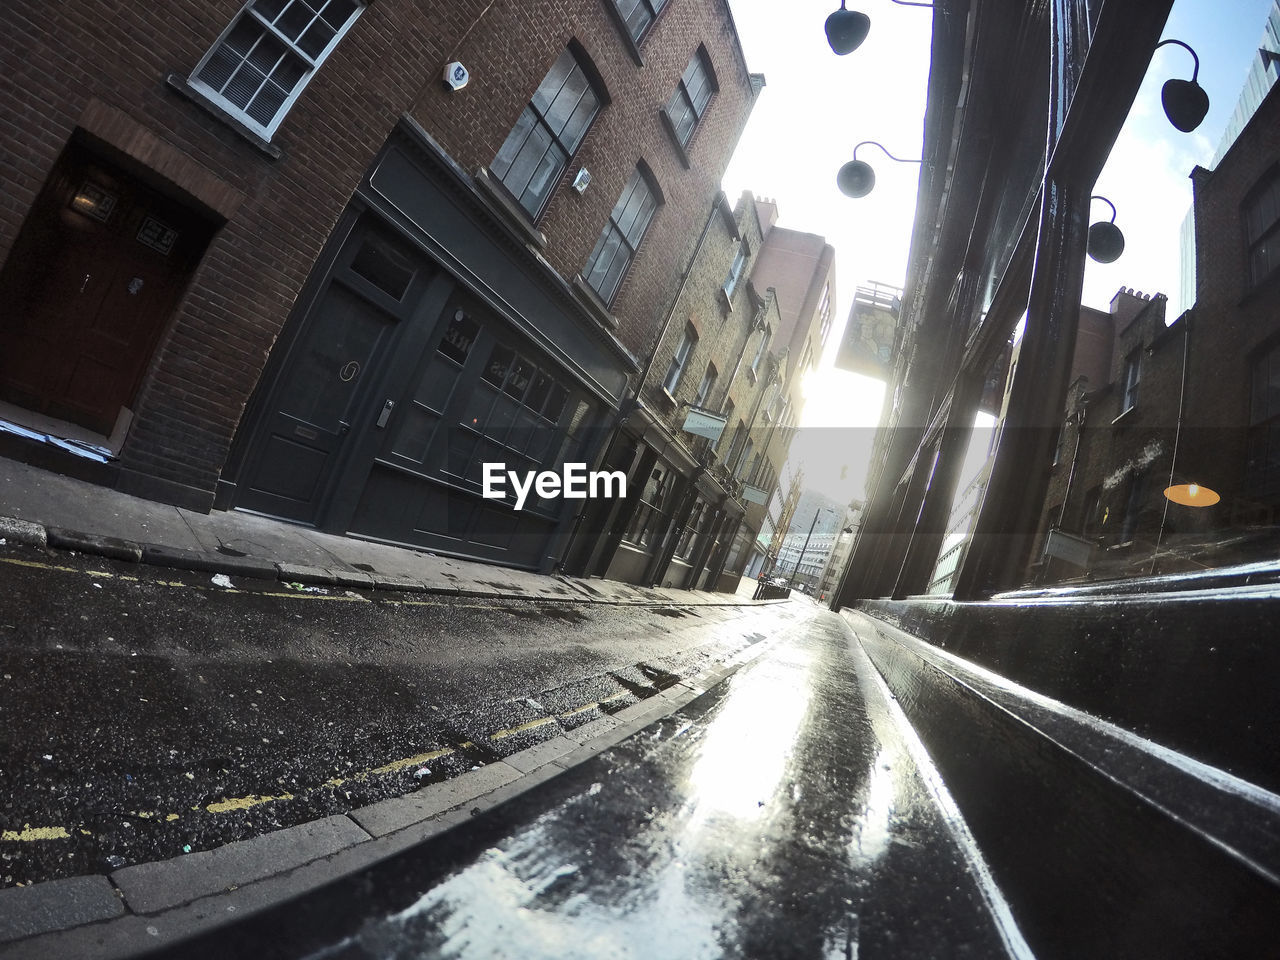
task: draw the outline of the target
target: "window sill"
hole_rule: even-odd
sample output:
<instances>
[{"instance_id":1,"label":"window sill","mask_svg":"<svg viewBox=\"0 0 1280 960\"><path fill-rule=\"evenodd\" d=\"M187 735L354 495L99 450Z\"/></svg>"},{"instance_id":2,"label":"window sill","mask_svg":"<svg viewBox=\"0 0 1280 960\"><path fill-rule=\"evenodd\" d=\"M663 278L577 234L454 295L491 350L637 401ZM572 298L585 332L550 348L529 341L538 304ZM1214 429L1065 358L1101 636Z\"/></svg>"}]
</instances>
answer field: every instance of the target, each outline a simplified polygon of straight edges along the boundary
<instances>
[{"instance_id":1,"label":"window sill","mask_svg":"<svg viewBox=\"0 0 1280 960\"><path fill-rule=\"evenodd\" d=\"M539 250L546 248L547 239L534 225L524 210L514 201L503 187L495 181L486 167L481 166L473 173L473 182L494 212L527 243Z\"/></svg>"},{"instance_id":2,"label":"window sill","mask_svg":"<svg viewBox=\"0 0 1280 960\"><path fill-rule=\"evenodd\" d=\"M732 294L722 286L718 292L722 313L726 316L733 312L732 299Z\"/></svg>"},{"instance_id":3,"label":"window sill","mask_svg":"<svg viewBox=\"0 0 1280 960\"><path fill-rule=\"evenodd\" d=\"M686 145L681 143L674 125L666 108L662 107L658 110L661 120L661 124L667 132L679 159L683 166L688 170L691 166L691 162L688 154ZM698 125L695 123L694 131ZM691 140L693 131L691 131Z\"/></svg>"},{"instance_id":4,"label":"window sill","mask_svg":"<svg viewBox=\"0 0 1280 960\"><path fill-rule=\"evenodd\" d=\"M1114 425L1129 417L1136 409L1136 404L1133 404L1124 410L1111 421L1111 425Z\"/></svg>"},{"instance_id":5,"label":"window sill","mask_svg":"<svg viewBox=\"0 0 1280 960\"><path fill-rule=\"evenodd\" d=\"M187 78L177 73L169 73L164 80L170 89L226 126L260 152L273 160L280 160L284 155L282 150L250 129L222 107L207 97L199 90L190 84Z\"/></svg>"},{"instance_id":6,"label":"window sill","mask_svg":"<svg viewBox=\"0 0 1280 960\"><path fill-rule=\"evenodd\" d=\"M667 404L670 408L674 409L679 405L679 401L675 397L664 385L659 388L659 398Z\"/></svg>"},{"instance_id":7,"label":"window sill","mask_svg":"<svg viewBox=\"0 0 1280 960\"><path fill-rule=\"evenodd\" d=\"M579 300L599 323L607 329L616 330L619 325L618 321L609 310L607 306L581 275L577 273L571 283L571 288Z\"/></svg>"}]
</instances>

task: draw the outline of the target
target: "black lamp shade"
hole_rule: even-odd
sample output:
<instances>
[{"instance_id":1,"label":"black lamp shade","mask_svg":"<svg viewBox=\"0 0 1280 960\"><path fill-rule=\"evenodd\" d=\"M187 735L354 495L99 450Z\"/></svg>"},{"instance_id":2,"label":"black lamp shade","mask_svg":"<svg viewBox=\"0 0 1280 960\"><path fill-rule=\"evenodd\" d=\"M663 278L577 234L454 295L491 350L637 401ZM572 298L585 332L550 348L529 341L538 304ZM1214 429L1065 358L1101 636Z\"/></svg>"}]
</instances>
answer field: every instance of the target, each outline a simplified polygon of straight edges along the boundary
<instances>
[{"instance_id":1,"label":"black lamp shade","mask_svg":"<svg viewBox=\"0 0 1280 960\"><path fill-rule=\"evenodd\" d=\"M859 12L842 8L827 17L825 24L825 31L832 50L838 55L847 55L857 48L865 39L869 31L870 21L868 16Z\"/></svg>"},{"instance_id":2,"label":"black lamp shade","mask_svg":"<svg viewBox=\"0 0 1280 960\"><path fill-rule=\"evenodd\" d=\"M842 165L837 175L837 184L842 193L853 198L865 197L874 187L875 175L871 166L864 161L852 160Z\"/></svg>"},{"instance_id":3,"label":"black lamp shade","mask_svg":"<svg viewBox=\"0 0 1280 960\"><path fill-rule=\"evenodd\" d=\"M1123 235L1119 228L1112 223L1104 221L1100 221L1091 225L1088 230L1087 251L1089 256L1100 263L1112 263L1121 256L1125 245Z\"/></svg>"},{"instance_id":4,"label":"black lamp shade","mask_svg":"<svg viewBox=\"0 0 1280 960\"><path fill-rule=\"evenodd\" d=\"M1170 79L1163 85L1161 97L1163 108L1171 124L1181 132L1190 132L1196 129L1203 120L1209 108L1210 102L1206 91L1194 80Z\"/></svg>"}]
</instances>

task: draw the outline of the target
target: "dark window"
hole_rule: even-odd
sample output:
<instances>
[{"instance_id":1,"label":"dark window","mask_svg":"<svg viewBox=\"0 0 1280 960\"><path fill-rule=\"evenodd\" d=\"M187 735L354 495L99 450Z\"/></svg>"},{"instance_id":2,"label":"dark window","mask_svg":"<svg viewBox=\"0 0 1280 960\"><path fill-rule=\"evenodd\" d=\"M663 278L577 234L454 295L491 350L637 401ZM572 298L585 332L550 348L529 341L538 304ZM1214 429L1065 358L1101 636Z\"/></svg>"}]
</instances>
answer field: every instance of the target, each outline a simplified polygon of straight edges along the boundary
<instances>
[{"instance_id":1,"label":"dark window","mask_svg":"<svg viewBox=\"0 0 1280 960\"><path fill-rule=\"evenodd\" d=\"M1141 374L1141 350L1136 350L1126 358L1123 378L1124 392L1122 402L1122 413L1134 408L1136 403Z\"/></svg>"},{"instance_id":2,"label":"dark window","mask_svg":"<svg viewBox=\"0 0 1280 960\"><path fill-rule=\"evenodd\" d=\"M698 336L692 325L687 325L680 343L673 357L663 382L664 389L670 394L674 394L693 348L697 344Z\"/></svg>"},{"instance_id":3,"label":"dark window","mask_svg":"<svg viewBox=\"0 0 1280 960\"><path fill-rule=\"evenodd\" d=\"M571 50L566 49L547 74L500 149L492 165L492 172L535 219L542 210L570 159L581 144L589 125L599 110L600 99Z\"/></svg>"},{"instance_id":4,"label":"dark window","mask_svg":"<svg viewBox=\"0 0 1280 960\"><path fill-rule=\"evenodd\" d=\"M1250 286L1256 285L1280 268L1280 169L1271 173L1266 181L1253 191L1245 203L1244 216L1247 242Z\"/></svg>"},{"instance_id":5,"label":"dark window","mask_svg":"<svg viewBox=\"0 0 1280 960\"><path fill-rule=\"evenodd\" d=\"M746 242L742 241L739 245L729 272L723 285L725 296L731 298L740 280L749 254Z\"/></svg>"},{"instance_id":6,"label":"dark window","mask_svg":"<svg viewBox=\"0 0 1280 960\"><path fill-rule=\"evenodd\" d=\"M1260 503L1273 503L1280 500L1280 346L1274 348L1254 361L1251 380L1251 396L1245 484L1245 497Z\"/></svg>"},{"instance_id":7,"label":"dark window","mask_svg":"<svg viewBox=\"0 0 1280 960\"><path fill-rule=\"evenodd\" d=\"M638 166L621 194L584 269L584 278L606 303L611 302L619 287L627 269L658 206L654 191Z\"/></svg>"},{"instance_id":8,"label":"dark window","mask_svg":"<svg viewBox=\"0 0 1280 960\"><path fill-rule=\"evenodd\" d=\"M693 56L679 82L673 95L666 108L677 138L681 145L687 145L695 127L705 111L714 90L703 53L700 49Z\"/></svg>"},{"instance_id":9,"label":"dark window","mask_svg":"<svg viewBox=\"0 0 1280 960\"><path fill-rule=\"evenodd\" d=\"M633 40L638 41L648 30L665 4L667 0L615 0L618 10L627 26L628 31Z\"/></svg>"},{"instance_id":10,"label":"dark window","mask_svg":"<svg viewBox=\"0 0 1280 960\"><path fill-rule=\"evenodd\" d=\"M659 467L654 469L641 494L639 505L625 536L626 540L639 546L652 546L665 530L670 506L669 502L672 482L672 474L670 470Z\"/></svg>"},{"instance_id":11,"label":"dark window","mask_svg":"<svg viewBox=\"0 0 1280 960\"><path fill-rule=\"evenodd\" d=\"M712 391L716 382L718 374L714 364L709 364L705 372L699 387L698 392L694 401L694 405L700 407L704 406Z\"/></svg>"}]
</instances>

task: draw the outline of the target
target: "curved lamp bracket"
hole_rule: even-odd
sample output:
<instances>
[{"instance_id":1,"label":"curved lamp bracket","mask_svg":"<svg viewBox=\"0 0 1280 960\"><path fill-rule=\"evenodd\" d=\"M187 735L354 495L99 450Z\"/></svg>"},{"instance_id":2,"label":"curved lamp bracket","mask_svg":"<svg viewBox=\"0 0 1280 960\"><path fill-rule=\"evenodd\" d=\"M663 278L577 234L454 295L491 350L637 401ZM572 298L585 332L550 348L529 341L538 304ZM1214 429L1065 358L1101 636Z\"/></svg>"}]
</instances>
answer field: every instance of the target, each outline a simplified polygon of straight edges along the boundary
<instances>
[{"instance_id":1,"label":"curved lamp bracket","mask_svg":"<svg viewBox=\"0 0 1280 960\"><path fill-rule=\"evenodd\" d=\"M1163 46L1173 44L1184 48L1192 55L1194 64L1192 79L1188 80L1174 78L1165 82L1161 91L1162 106L1171 124L1181 132L1191 132L1199 126L1208 112L1210 102L1206 92L1198 83L1199 59L1195 51L1187 44L1177 39L1166 39L1156 45L1153 52Z\"/></svg>"}]
</instances>

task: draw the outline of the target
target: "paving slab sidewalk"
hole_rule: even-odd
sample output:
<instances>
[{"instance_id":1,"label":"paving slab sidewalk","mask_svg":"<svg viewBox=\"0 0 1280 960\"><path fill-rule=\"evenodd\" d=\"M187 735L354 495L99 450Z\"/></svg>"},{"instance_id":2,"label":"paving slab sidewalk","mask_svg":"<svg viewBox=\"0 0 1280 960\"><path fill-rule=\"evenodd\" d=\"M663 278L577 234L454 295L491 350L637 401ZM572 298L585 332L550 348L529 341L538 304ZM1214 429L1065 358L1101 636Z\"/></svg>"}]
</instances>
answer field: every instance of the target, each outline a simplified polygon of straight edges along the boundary
<instances>
[{"instance_id":1,"label":"paving slab sidewalk","mask_svg":"<svg viewBox=\"0 0 1280 960\"><path fill-rule=\"evenodd\" d=\"M612 581L537 574L327 533L238 511L216 511L206 514L143 499L10 460L0 459L0 540L66 549L118 559L245 577L379 589L404 590L487 598L620 604L666 604L691 605L756 603L750 599L756 582L743 577L736 595L668 588L648 588Z\"/></svg>"}]
</instances>

